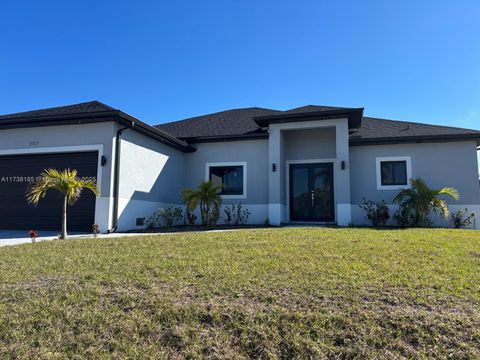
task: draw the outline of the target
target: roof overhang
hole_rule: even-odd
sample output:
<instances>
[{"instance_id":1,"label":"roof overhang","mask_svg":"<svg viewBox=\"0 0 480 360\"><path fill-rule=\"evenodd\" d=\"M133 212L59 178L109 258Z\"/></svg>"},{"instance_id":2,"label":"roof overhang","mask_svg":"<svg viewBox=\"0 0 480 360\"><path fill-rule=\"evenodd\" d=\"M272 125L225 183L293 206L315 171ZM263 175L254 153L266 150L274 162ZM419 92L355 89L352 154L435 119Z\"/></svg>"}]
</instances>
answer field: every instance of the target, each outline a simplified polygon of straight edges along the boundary
<instances>
[{"instance_id":1,"label":"roof overhang","mask_svg":"<svg viewBox=\"0 0 480 360\"><path fill-rule=\"evenodd\" d=\"M348 119L349 128L356 128L360 127L363 116L363 108L348 108L350 109L333 110L313 112L284 114L253 117L256 124L262 128L267 127L271 124L294 122L312 121L319 120L324 120L346 118Z\"/></svg>"},{"instance_id":2,"label":"roof overhang","mask_svg":"<svg viewBox=\"0 0 480 360\"><path fill-rule=\"evenodd\" d=\"M264 139L268 139L268 131L261 131L261 132L233 135L206 136L200 137L194 137L182 138L182 140L190 144L208 142L225 142L234 141L251 140Z\"/></svg>"},{"instance_id":3,"label":"roof overhang","mask_svg":"<svg viewBox=\"0 0 480 360\"><path fill-rule=\"evenodd\" d=\"M412 143L435 142L443 142L466 141L476 141L478 146L480 146L480 134L453 134L451 135L409 136L401 137L379 138L356 138L351 136L349 139L349 143L351 146L374 145L391 144Z\"/></svg>"},{"instance_id":4,"label":"roof overhang","mask_svg":"<svg viewBox=\"0 0 480 360\"><path fill-rule=\"evenodd\" d=\"M196 149L187 143L143 122L136 118L119 110L112 110L110 111L89 112L64 115L58 115L19 117L8 119L0 120L0 130L7 129L37 127L52 126L71 125L88 124L106 122L116 122L154 139L185 152L194 152Z\"/></svg>"}]
</instances>

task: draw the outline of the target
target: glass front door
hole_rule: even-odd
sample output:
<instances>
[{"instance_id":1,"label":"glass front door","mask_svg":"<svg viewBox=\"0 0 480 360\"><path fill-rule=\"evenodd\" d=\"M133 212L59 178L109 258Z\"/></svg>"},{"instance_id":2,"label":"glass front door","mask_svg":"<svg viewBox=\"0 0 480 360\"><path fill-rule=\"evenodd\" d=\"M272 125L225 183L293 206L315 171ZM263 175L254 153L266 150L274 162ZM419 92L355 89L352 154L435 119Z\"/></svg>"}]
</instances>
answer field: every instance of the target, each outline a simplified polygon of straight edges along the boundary
<instances>
[{"instance_id":1,"label":"glass front door","mask_svg":"<svg viewBox=\"0 0 480 360\"><path fill-rule=\"evenodd\" d=\"M314 164L290 164L290 221L334 221L333 173L333 163L316 163Z\"/></svg>"}]
</instances>

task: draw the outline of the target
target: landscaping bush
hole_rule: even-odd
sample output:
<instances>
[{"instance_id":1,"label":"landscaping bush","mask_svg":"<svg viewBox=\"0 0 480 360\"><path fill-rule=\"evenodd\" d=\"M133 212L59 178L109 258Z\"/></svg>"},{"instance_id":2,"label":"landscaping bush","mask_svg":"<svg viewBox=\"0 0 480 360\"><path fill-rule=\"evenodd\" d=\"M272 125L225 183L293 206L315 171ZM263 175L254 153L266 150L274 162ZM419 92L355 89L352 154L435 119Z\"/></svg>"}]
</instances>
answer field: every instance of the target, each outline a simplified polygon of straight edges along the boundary
<instances>
[{"instance_id":1,"label":"landscaping bush","mask_svg":"<svg viewBox=\"0 0 480 360\"><path fill-rule=\"evenodd\" d=\"M179 207L171 207L167 208L161 208L145 220L147 229L158 228L162 225L168 228L172 227L176 222L180 221L183 217L183 210Z\"/></svg>"},{"instance_id":2,"label":"landscaping bush","mask_svg":"<svg viewBox=\"0 0 480 360\"><path fill-rule=\"evenodd\" d=\"M160 218L163 220L163 223L166 228L170 228L176 222L177 222L183 218L183 212L181 208L179 207L171 207L167 208L162 208L158 210Z\"/></svg>"},{"instance_id":3,"label":"landscaping bush","mask_svg":"<svg viewBox=\"0 0 480 360\"><path fill-rule=\"evenodd\" d=\"M160 217L158 211L155 211L154 213L145 219L145 225L147 229L152 229L161 227L160 226Z\"/></svg>"},{"instance_id":4,"label":"landscaping bush","mask_svg":"<svg viewBox=\"0 0 480 360\"><path fill-rule=\"evenodd\" d=\"M197 207L200 207L201 224L204 226L211 226L217 223L220 216L220 207L222 202L222 198L219 194L221 187L214 184L210 181L202 181L198 187L194 189L185 189L182 193L182 198L189 212L194 212Z\"/></svg>"},{"instance_id":5,"label":"landscaping bush","mask_svg":"<svg viewBox=\"0 0 480 360\"><path fill-rule=\"evenodd\" d=\"M432 212L437 213L439 210L447 220L449 213L447 202L438 196L448 196L456 200L460 199L457 189L447 187L439 189L433 189L429 188L424 180L420 178L410 179L411 187L400 191L395 198L394 201L400 204L400 208L396 213L394 217L399 225L415 227L429 227L433 225L430 216Z\"/></svg>"},{"instance_id":6,"label":"landscaping bush","mask_svg":"<svg viewBox=\"0 0 480 360\"><path fill-rule=\"evenodd\" d=\"M473 220L476 216L473 212L468 215L467 216L468 209L464 208L466 209L460 209L457 211L452 213L452 222L454 227L458 229L461 228L470 228L472 224Z\"/></svg>"},{"instance_id":7,"label":"landscaping bush","mask_svg":"<svg viewBox=\"0 0 480 360\"><path fill-rule=\"evenodd\" d=\"M197 217L194 212L189 210L188 207L187 207L185 211L185 224L190 225L195 225L195 224Z\"/></svg>"},{"instance_id":8,"label":"landscaping bush","mask_svg":"<svg viewBox=\"0 0 480 360\"><path fill-rule=\"evenodd\" d=\"M366 218L371 222L374 227L380 227L385 226L390 218L389 208L383 200L376 203L372 201L368 200L368 201L363 197L363 203L358 206L366 211Z\"/></svg>"},{"instance_id":9,"label":"landscaping bush","mask_svg":"<svg viewBox=\"0 0 480 360\"><path fill-rule=\"evenodd\" d=\"M404 228L411 227L409 226L414 226L415 221L413 217L405 206L400 206L395 212L393 216L393 219L398 226Z\"/></svg>"},{"instance_id":10,"label":"landscaping bush","mask_svg":"<svg viewBox=\"0 0 480 360\"><path fill-rule=\"evenodd\" d=\"M235 225L242 225L247 224L250 213L251 212L247 209L243 208L241 202L238 204L233 204L224 208L225 218L225 223L229 225L233 223Z\"/></svg>"}]
</instances>

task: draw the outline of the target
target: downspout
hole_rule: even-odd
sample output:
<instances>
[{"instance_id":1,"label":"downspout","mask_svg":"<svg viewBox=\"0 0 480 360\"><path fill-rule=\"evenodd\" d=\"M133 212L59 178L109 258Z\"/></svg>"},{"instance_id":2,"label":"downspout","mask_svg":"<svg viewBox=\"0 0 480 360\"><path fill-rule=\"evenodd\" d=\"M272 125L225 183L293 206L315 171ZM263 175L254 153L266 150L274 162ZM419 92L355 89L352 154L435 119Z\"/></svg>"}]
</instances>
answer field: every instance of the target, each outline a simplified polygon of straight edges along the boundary
<instances>
[{"instance_id":1,"label":"downspout","mask_svg":"<svg viewBox=\"0 0 480 360\"><path fill-rule=\"evenodd\" d=\"M132 122L130 127L124 127L117 130L116 135L115 142L116 140L115 147L114 182L113 195L114 199L113 200L113 219L112 228L107 231L107 233L113 233L117 231L118 227L118 217L119 195L120 169L120 155L121 137L122 133L126 130L134 127L134 123Z\"/></svg>"}]
</instances>

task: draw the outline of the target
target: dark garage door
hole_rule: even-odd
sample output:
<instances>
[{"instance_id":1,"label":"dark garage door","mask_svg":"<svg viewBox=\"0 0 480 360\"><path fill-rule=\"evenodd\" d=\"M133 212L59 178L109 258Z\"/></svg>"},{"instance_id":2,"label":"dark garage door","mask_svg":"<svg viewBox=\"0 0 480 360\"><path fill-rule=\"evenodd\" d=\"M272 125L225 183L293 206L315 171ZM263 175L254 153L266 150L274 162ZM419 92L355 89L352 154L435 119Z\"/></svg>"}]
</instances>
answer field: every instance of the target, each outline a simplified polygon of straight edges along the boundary
<instances>
[{"instance_id":1,"label":"dark garage door","mask_svg":"<svg viewBox=\"0 0 480 360\"><path fill-rule=\"evenodd\" d=\"M61 231L62 204L63 205L61 194L51 189L37 207L27 204L25 196L29 183L41 173L45 168L54 168L60 170L68 168L77 170L79 177L97 177L98 152L83 152L81 153L67 153L16 155L0 156L0 229L15 229L28 231L28 229ZM79 200L68 208L68 231L90 231L94 222L95 204L95 196L89 191L84 191Z\"/></svg>"}]
</instances>

